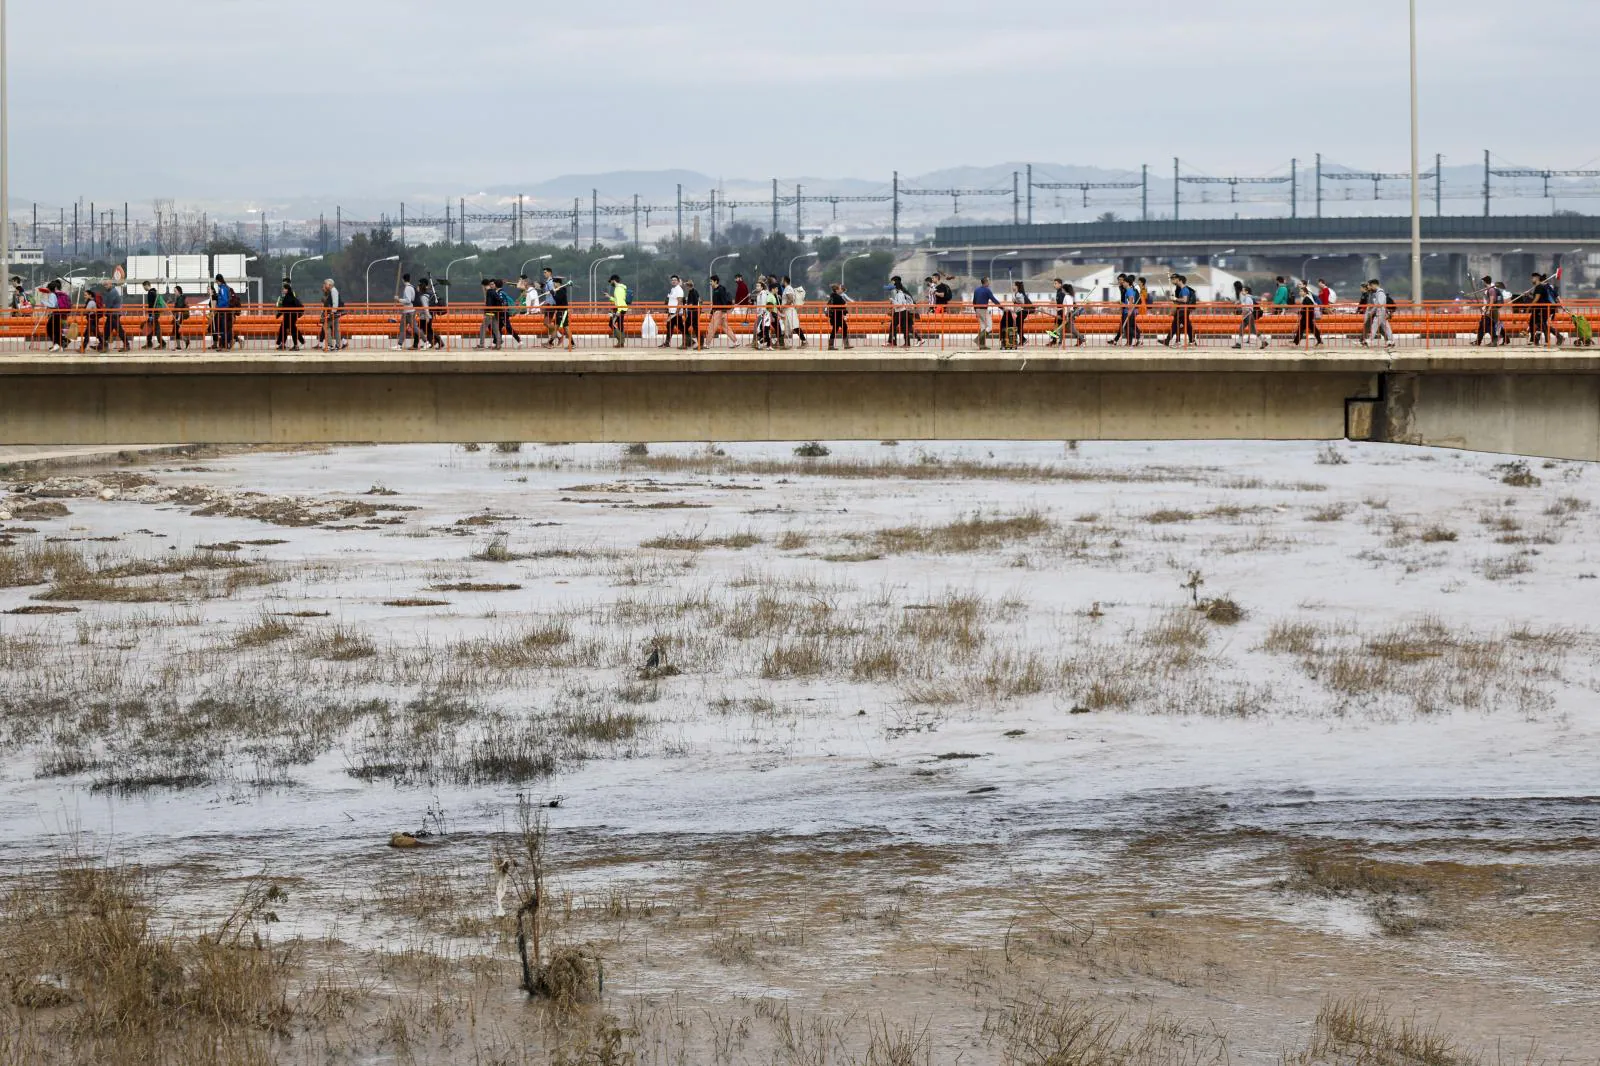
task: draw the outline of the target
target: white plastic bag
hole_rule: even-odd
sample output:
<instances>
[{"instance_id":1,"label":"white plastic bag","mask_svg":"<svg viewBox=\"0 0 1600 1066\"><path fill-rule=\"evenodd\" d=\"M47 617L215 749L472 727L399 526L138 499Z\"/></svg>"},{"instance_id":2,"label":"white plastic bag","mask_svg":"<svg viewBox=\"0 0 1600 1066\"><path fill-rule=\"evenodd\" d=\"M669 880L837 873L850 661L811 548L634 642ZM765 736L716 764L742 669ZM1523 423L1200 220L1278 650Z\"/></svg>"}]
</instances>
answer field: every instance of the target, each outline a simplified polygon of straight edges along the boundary
<instances>
[{"instance_id":1,"label":"white plastic bag","mask_svg":"<svg viewBox=\"0 0 1600 1066\"><path fill-rule=\"evenodd\" d=\"M640 336L643 341L653 341L658 335L658 326L654 314L646 313L641 321L640 330Z\"/></svg>"}]
</instances>

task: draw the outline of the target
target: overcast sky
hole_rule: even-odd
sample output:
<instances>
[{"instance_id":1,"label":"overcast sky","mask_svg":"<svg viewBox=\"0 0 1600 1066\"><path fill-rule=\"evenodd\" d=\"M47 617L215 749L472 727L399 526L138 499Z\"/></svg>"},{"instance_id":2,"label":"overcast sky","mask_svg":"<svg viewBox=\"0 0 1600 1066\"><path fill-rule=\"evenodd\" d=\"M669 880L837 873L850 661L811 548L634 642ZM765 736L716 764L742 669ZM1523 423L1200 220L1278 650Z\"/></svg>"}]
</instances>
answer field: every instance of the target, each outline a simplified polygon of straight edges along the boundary
<instances>
[{"instance_id":1,"label":"overcast sky","mask_svg":"<svg viewBox=\"0 0 1600 1066\"><path fill-rule=\"evenodd\" d=\"M1408 165L1406 3L1402 0L1175 0L1073 5L964 2L667 3L620 0L580 4L467 4L445 0L172 0L64 5L29 0L9 5L13 200L144 200L157 196L241 199L531 183L566 173L686 167L729 178L808 175L870 178L1006 160L1165 168L1176 154L1198 173L1266 173L1315 155L1357 167L1402 170ZM1487 146L1504 162L1564 168L1593 164L1600 153L1590 134L1600 88L1585 79L1600 29L1598 0L1420 0L1423 153L1472 164Z\"/></svg>"}]
</instances>

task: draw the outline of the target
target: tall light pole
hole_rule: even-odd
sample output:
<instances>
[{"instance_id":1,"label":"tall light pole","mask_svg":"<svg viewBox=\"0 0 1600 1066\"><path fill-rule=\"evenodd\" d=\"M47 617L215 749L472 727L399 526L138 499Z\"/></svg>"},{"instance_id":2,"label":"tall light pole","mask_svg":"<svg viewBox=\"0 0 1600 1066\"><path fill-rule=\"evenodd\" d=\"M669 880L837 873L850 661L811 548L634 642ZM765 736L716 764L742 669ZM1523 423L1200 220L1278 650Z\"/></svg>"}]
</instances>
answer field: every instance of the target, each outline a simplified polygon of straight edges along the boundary
<instances>
[{"instance_id":1,"label":"tall light pole","mask_svg":"<svg viewBox=\"0 0 1600 1066\"><path fill-rule=\"evenodd\" d=\"M400 259L400 255L394 255L370 262L365 273L366 282L365 297L365 301L369 306L371 302L370 295L370 274L373 267L381 263L396 261Z\"/></svg>"},{"instance_id":2,"label":"tall light pole","mask_svg":"<svg viewBox=\"0 0 1600 1066\"><path fill-rule=\"evenodd\" d=\"M803 259L816 258L821 254L817 251L813 250L791 259L788 267L787 276L792 279L795 263Z\"/></svg>"},{"instance_id":3,"label":"tall light pole","mask_svg":"<svg viewBox=\"0 0 1600 1066\"><path fill-rule=\"evenodd\" d=\"M1019 255L1018 250L1012 250L992 256L989 263L988 275L992 280L994 273L994 264L997 259L1015 257Z\"/></svg>"},{"instance_id":4,"label":"tall light pole","mask_svg":"<svg viewBox=\"0 0 1600 1066\"><path fill-rule=\"evenodd\" d=\"M711 285L710 276L715 274L716 264L724 259L731 260L736 260L740 257L740 253L736 252L721 256L713 257L708 268L708 289L707 298L711 296L710 289Z\"/></svg>"},{"instance_id":5,"label":"tall light pole","mask_svg":"<svg viewBox=\"0 0 1600 1066\"><path fill-rule=\"evenodd\" d=\"M871 252L863 252L852 256L847 256L841 262L840 283L843 287L845 280L845 269L848 262L865 258L870 258Z\"/></svg>"},{"instance_id":6,"label":"tall light pole","mask_svg":"<svg viewBox=\"0 0 1600 1066\"><path fill-rule=\"evenodd\" d=\"M297 260L292 263L287 275L287 279L292 284L294 271L298 266L309 262L322 261L324 256L318 255Z\"/></svg>"},{"instance_id":7,"label":"tall light pole","mask_svg":"<svg viewBox=\"0 0 1600 1066\"><path fill-rule=\"evenodd\" d=\"M547 261L553 258L553 254L546 254L534 257L523 262L519 270L519 276L526 276L526 269L529 264L536 261Z\"/></svg>"},{"instance_id":8,"label":"tall light pole","mask_svg":"<svg viewBox=\"0 0 1600 1066\"><path fill-rule=\"evenodd\" d=\"M480 257L477 253L469 256L458 258L447 263L444 279L445 296L447 301L453 300L450 285L450 271L453 266L461 263L475 261Z\"/></svg>"},{"instance_id":9,"label":"tall light pole","mask_svg":"<svg viewBox=\"0 0 1600 1066\"><path fill-rule=\"evenodd\" d=\"M602 256L589 264L589 304L597 303L598 297L595 293L595 268L604 262L615 262L619 260L628 258L619 252L610 256Z\"/></svg>"},{"instance_id":10,"label":"tall light pole","mask_svg":"<svg viewBox=\"0 0 1600 1066\"><path fill-rule=\"evenodd\" d=\"M1421 243L1421 216L1419 150L1418 57L1416 0L1409 1L1410 58L1411 168L1411 282L1413 303L1421 304L1423 296L1423 273Z\"/></svg>"}]
</instances>

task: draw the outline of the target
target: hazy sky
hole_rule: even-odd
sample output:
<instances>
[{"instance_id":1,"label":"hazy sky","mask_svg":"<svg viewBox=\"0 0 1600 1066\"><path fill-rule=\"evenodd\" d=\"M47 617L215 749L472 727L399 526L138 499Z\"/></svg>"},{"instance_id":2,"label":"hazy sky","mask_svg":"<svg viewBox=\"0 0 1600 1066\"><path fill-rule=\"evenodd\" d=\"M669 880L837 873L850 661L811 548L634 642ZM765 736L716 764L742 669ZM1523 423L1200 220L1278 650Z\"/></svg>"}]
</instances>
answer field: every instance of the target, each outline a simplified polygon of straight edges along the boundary
<instances>
[{"instance_id":1,"label":"hazy sky","mask_svg":"<svg viewBox=\"0 0 1600 1066\"><path fill-rule=\"evenodd\" d=\"M859 3L606 2L472 5L452 0L164 0L72 5L26 0L10 3L12 194L16 201L147 200L151 197L254 198L535 182L569 172L686 167L725 177L810 175L871 178L1008 159L1167 169L1174 154L1201 173L1265 173L1315 155L1361 168L1404 169L1408 163L1406 3L1402 0L1187 0L1097 4ZM1561 168L1594 164L1595 85L1586 79L1600 27L1598 0L1420 0L1423 151L1464 165L1491 147L1502 161Z\"/></svg>"}]
</instances>

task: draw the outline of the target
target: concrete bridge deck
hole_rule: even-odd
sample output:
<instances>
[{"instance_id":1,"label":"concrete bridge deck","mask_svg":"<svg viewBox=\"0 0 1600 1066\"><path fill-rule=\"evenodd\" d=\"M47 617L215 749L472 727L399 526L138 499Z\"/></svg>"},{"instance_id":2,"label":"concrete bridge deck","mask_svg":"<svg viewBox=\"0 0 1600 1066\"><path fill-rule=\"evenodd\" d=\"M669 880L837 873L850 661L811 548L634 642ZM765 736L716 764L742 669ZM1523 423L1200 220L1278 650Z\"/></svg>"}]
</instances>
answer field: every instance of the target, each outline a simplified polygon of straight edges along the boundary
<instances>
[{"instance_id":1,"label":"concrete bridge deck","mask_svg":"<svg viewBox=\"0 0 1600 1066\"><path fill-rule=\"evenodd\" d=\"M852 351L601 350L440 353L363 350L338 353L191 352L96 355L0 354L0 444L274 443L541 440L598 441L865 439L1332 439L1378 440L1600 461L1600 355L1542 348L1350 350L1267 349L947 351L858 347Z\"/></svg>"}]
</instances>

